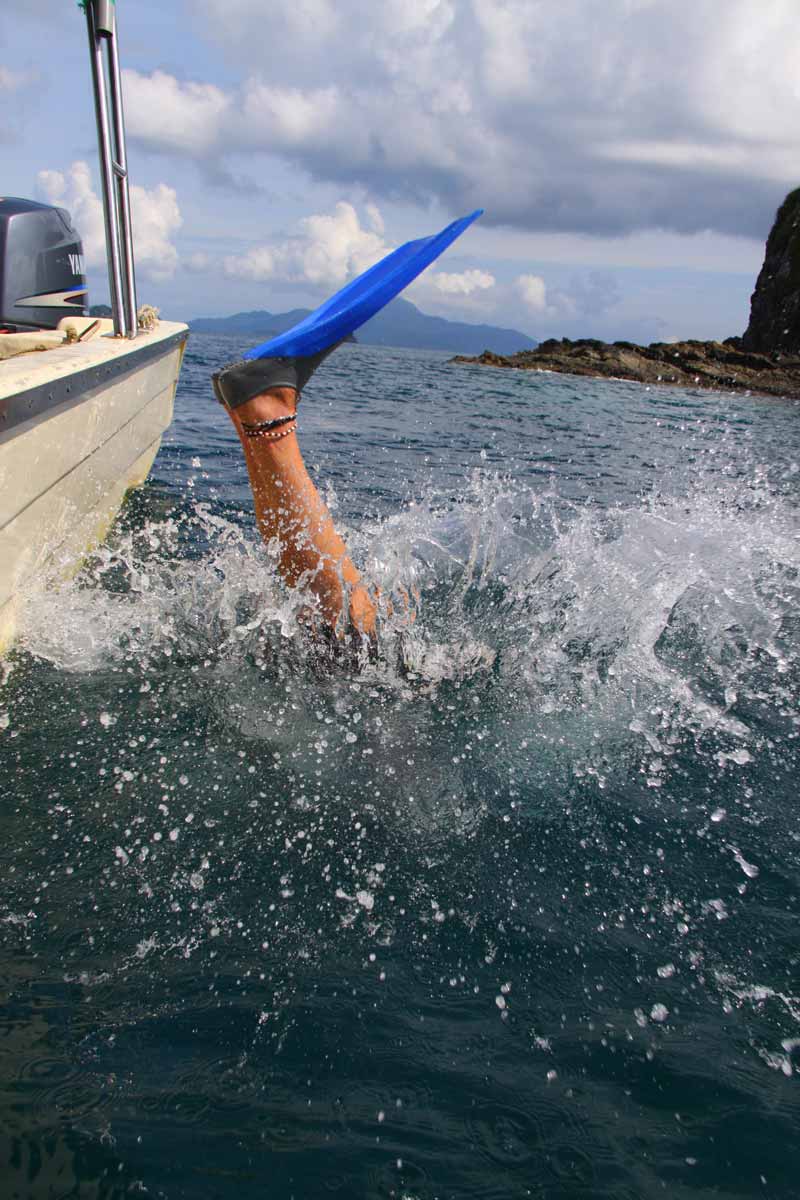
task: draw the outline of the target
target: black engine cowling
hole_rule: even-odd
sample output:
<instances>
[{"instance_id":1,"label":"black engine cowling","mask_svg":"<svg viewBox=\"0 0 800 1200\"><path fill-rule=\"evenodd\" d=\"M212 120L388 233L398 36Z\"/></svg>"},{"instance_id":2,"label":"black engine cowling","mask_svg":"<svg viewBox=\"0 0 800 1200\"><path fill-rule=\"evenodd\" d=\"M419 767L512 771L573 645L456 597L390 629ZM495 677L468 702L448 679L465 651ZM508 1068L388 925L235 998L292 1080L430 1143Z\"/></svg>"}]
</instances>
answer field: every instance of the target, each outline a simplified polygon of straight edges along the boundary
<instances>
[{"instance_id":1,"label":"black engine cowling","mask_svg":"<svg viewBox=\"0 0 800 1200\"><path fill-rule=\"evenodd\" d=\"M13 330L55 328L63 317L88 315L88 299L82 245L68 213L62 209L19 198L0 198L0 327Z\"/></svg>"}]
</instances>

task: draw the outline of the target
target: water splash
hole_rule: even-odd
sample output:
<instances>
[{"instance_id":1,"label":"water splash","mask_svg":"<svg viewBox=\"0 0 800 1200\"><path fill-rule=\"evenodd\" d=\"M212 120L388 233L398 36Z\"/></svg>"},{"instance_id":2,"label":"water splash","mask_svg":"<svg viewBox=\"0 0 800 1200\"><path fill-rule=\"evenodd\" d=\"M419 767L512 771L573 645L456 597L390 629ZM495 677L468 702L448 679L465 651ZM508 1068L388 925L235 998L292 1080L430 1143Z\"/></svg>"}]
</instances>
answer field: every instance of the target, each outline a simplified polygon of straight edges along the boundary
<instances>
[{"instance_id":1,"label":"water splash","mask_svg":"<svg viewBox=\"0 0 800 1200\"><path fill-rule=\"evenodd\" d=\"M741 489L608 510L577 509L555 498L477 474L461 502L445 504L435 495L350 537L395 612L383 620L384 653L367 677L373 685L434 690L444 683L462 684L478 676L514 696L521 722L535 717L540 729L565 716L604 732L639 736L655 754L663 753L675 724L700 732L714 727L736 741L757 735L764 719L794 728L788 707L797 676L797 611L800 547L793 508L779 500L744 505ZM143 665L173 658L243 665L256 659L268 678L283 654L306 664L309 690L319 686L311 652L305 654L296 619L302 600L282 587L264 549L248 529L199 503L186 511L123 533L99 551L71 584L41 589L26 602L20 636L24 649L65 671L89 672L122 662ZM414 594L415 621L409 623L407 594Z\"/></svg>"}]
</instances>

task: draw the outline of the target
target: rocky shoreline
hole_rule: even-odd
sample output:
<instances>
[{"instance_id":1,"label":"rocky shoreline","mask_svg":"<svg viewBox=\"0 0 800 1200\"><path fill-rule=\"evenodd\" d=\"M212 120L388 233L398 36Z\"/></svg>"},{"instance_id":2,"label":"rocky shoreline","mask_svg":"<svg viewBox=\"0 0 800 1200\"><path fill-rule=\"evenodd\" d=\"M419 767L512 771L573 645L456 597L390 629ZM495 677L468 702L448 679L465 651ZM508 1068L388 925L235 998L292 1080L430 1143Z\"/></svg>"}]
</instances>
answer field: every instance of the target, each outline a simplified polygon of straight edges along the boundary
<instances>
[{"instance_id":1,"label":"rocky shoreline","mask_svg":"<svg viewBox=\"0 0 800 1200\"><path fill-rule=\"evenodd\" d=\"M800 187L789 193L779 208L765 247L765 258L751 298L750 322L742 337L730 337L721 342L691 340L642 346L624 341L608 343L592 339L550 339L531 349L507 357L485 350L478 358L458 356L452 362L630 380L644 384L748 391L800 400Z\"/></svg>"},{"instance_id":2,"label":"rocky shoreline","mask_svg":"<svg viewBox=\"0 0 800 1200\"><path fill-rule=\"evenodd\" d=\"M486 349L479 357L457 356L451 362L528 370L549 371L574 375L624 379L646 384L729 390L744 390L800 400L800 356L783 353L759 353L743 349L741 338L731 338L723 342L690 341L642 346L622 341L608 344L594 339L549 339L534 349L503 357Z\"/></svg>"}]
</instances>

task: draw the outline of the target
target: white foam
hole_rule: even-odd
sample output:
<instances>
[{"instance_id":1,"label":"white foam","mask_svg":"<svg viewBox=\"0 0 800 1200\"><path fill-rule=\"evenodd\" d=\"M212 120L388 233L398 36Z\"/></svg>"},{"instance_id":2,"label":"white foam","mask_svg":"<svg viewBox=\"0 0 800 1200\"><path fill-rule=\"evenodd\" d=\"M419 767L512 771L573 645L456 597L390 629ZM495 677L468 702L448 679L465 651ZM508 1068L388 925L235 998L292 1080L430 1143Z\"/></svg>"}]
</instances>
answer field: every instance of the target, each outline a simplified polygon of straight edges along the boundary
<instances>
[{"instance_id":1,"label":"white foam","mask_svg":"<svg viewBox=\"0 0 800 1200\"><path fill-rule=\"evenodd\" d=\"M764 679L750 683L755 661L773 665L774 690L798 656L783 627L792 607L790 576L800 565L795 512L777 497L753 499L748 488L727 482L716 494L657 500L607 512L575 507L527 488L476 475L457 502L436 496L347 536L385 597L381 658L363 673L364 686L388 687L403 695L492 680L514 698L508 729L528 760L567 744L577 774L589 770L605 786L605 771L595 766L598 739L632 742L647 759L647 782L656 791L666 782L676 738L712 730L723 740L717 763L730 771L748 765L760 751L746 716L748 702L763 703ZM136 532L117 533L75 581L37 591L23 608L21 634L25 649L67 671L90 671L134 663L139 670L179 657L190 660L201 687L204 672L213 672L219 704L226 703L228 678L241 690L241 665L247 658L262 674L260 696L269 698L271 663L296 655L302 683L305 645L296 620L303 600L280 585L267 552L255 535L198 502L186 517L152 521ZM260 730L259 705L250 704L247 735L276 737L275 720ZM318 685L313 671L307 675L309 704ZM360 736L350 728L342 739L350 745ZM103 711L97 719L109 725L115 716Z\"/></svg>"}]
</instances>

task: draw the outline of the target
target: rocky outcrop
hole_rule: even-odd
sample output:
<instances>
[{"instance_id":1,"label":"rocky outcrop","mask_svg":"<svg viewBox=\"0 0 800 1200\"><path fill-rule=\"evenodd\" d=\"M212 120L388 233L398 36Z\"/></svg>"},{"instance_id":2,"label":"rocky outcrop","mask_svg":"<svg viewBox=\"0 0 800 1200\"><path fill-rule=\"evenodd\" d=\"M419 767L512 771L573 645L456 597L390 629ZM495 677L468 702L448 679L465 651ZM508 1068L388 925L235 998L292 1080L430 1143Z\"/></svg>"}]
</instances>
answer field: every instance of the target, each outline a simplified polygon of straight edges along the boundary
<instances>
[{"instance_id":1,"label":"rocky outcrop","mask_svg":"<svg viewBox=\"0 0 800 1200\"><path fill-rule=\"evenodd\" d=\"M507 357L485 350L477 359L459 356L451 361L493 366L625 379L648 384L745 390L800 399L800 188L788 194L778 211L766 245L765 260L751 298L751 319L744 335L719 342L686 341L675 343L655 343L645 347L622 341L609 344L593 339L551 339L534 348Z\"/></svg>"},{"instance_id":2,"label":"rocky outcrop","mask_svg":"<svg viewBox=\"0 0 800 1200\"><path fill-rule=\"evenodd\" d=\"M657 343L644 347L622 341L609 344L594 339L570 340L548 339L535 349L510 356L502 356L486 350L477 358L458 356L451 361L505 368L515 368L630 380L648 384L743 390L800 398L800 356L758 354L744 349L742 339L731 338L722 343L693 341L674 343Z\"/></svg>"},{"instance_id":3,"label":"rocky outcrop","mask_svg":"<svg viewBox=\"0 0 800 1200\"><path fill-rule=\"evenodd\" d=\"M751 313L748 327L742 339L744 349L767 353L800 354L800 188L788 194L779 210L767 241L764 262L751 298Z\"/></svg>"}]
</instances>

